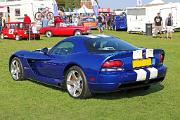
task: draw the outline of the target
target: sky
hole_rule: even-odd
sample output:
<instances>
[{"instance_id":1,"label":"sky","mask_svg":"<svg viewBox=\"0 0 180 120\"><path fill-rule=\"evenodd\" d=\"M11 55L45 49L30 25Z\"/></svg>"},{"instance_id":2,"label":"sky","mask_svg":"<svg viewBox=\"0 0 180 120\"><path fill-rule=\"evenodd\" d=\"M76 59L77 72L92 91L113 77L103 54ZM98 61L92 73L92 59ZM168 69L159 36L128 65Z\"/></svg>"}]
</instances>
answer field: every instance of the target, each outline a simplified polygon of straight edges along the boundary
<instances>
[{"instance_id":1,"label":"sky","mask_svg":"<svg viewBox=\"0 0 180 120\"><path fill-rule=\"evenodd\" d=\"M113 8L111 9L123 8L136 6L136 1L138 0L98 0L101 8ZM172 2L180 2L180 0L162 0L167 3ZM145 4L146 4L152 1L153 0L142 0L144 5Z\"/></svg>"}]
</instances>

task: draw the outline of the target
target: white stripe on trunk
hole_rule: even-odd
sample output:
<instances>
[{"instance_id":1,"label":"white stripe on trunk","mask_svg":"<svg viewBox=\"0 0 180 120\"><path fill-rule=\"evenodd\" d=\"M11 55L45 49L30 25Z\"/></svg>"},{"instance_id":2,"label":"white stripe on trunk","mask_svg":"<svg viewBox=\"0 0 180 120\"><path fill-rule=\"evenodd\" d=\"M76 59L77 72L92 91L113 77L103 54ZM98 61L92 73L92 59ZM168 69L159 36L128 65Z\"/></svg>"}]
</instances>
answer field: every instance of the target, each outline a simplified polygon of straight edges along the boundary
<instances>
[{"instance_id":1,"label":"white stripe on trunk","mask_svg":"<svg viewBox=\"0 0 180 120\"><path fill-rule=\"evenodd\" d=\"M135 50L137 51L133 51L133 59L142 59L143 57L142 53L144 52L141 50Z\"/></svg>"},{"instance_id":2,"label":"white stripe on trunk","mask_svg":"<svg viewBox=\"0 0 180 120\"><path fill-rule=\"evenodd\" d=\"M136 72L137 76L136 82L137 81L142 81L146 80L147 74L147 72L145 70L141 69L137 70L133 70Z\"/></svg>"},{"instance_id":3,"label":"white stripe on trunk","mask_svg":"<svg viewBox=\"0 0 180 120\"><path fill-rule=\"evenodd\" d=\"M149 58L154 57L154 50L152 49L146 49L146 58Z\"/></svg>"},{"instance_id":4,"label":"white stripe on trunk","mask_svg":"<svg viewBox=\"0 0 180 120\"><path fill-rule=\"evenodd\" d=\"M153 67L154 68L148 68L146 69L150 71L150 78L148 79L154 79L158 77L158 70L157 69Z\"/></svg>"}]
</instances>

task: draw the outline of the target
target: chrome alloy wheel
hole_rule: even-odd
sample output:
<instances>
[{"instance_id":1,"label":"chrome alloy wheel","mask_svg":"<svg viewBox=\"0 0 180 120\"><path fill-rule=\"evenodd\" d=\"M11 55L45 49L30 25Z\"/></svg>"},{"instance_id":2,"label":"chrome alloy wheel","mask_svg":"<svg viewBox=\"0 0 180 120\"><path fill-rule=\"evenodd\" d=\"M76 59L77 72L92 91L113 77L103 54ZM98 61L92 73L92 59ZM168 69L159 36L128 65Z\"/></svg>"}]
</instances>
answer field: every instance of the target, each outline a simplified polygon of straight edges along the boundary
<instances>
[{"instance_id":1,"label":"chrome alloy wheel","mask_svg":"<svg viewBox=\"0 0 180 120\"><path fill-rule=\"evenodd\" d=\"M67 80L66 85L67 85L67 89L70 95L72 95L72 96L77 98L78 97L80 96L83 90L83 79L81 75L78 71L73 70L69 72L67 76Z\"/></svg>"},{"instance_id":2,"label":"chrome alloy wheel","mask_svg":"<svg viewBox=\"0 0 180 120\"><path fill-rule=\"evenodd\" d=\"M46 34L46 35L48 38L52 37L52 32L51 31L47 31Z\"/></svg>"},{"instance_id":3,"label":"chrome alloy wheel","mask_svg":"<svg viewBox=\"0 0 180 120\"><path fill-rule=\"evenodd\" d=\"M11 74L14 80L19 80L20 78L21 71L20 64L16 59L12 61L11 64L10 69L11 67L10 71L11 69Z\"/></svg>"}]
</instances>

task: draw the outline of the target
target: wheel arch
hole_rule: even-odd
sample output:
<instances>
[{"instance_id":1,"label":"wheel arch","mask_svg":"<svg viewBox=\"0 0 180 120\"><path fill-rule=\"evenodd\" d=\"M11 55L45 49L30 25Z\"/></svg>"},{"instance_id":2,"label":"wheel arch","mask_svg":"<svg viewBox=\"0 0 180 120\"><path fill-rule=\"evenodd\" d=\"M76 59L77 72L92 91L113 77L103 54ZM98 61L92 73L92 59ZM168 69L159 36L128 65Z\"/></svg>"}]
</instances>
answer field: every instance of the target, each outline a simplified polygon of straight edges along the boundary
<instances>
[{"instance_id":1,"label":"wheel arch","mask_svg":"<svg viewBox=\"0 0 180 120\"><path fill-rule=\"evenodd\" d=\"M65 77L66 73L71 67L76 66L80 67L84 72L84 70L79 64L75 63L71 63L69 64L65 67L65 68L63 72L63 73Z\"/></svg>"},{"instance_id":2,"label":"wheel arch","mask_svg":"<svg viewBox=\"0 0 180 120\"><path fill-rule=\"evenodd\" d=\"M82 30L78 29L75 29L73 33L74 35L76 31L80 31L82 34Z\"/></svg>"}]
</instances>

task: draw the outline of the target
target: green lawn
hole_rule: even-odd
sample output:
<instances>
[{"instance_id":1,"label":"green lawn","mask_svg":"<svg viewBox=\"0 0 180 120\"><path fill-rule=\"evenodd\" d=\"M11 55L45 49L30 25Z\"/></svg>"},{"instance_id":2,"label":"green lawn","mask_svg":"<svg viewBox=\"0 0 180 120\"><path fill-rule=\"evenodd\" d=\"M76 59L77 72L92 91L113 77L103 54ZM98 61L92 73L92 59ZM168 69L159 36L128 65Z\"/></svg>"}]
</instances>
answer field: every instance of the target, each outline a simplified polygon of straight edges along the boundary
<instances>
[{"instance_id":1,"label":"green lawn","mask_svg":"<svg viewBox=\"0 0 180 120\"><path fill-rule=\"evenodd\" d=\"M124 32L107 31L104 33L113 35L119 37L128 41L138 46L143 46L149 48L163 48L166 52L166 56L165 63L168 67L168 71L166 79L162 83L157 85L153 85L150 90L146 91L138 91L120 92L108 94L99 94L92 98L85 100L80 100L71 98L67 93L55 88L42 85L28 80L24 81L18 82L13 81L8 71L8 60L10 55L14 52L18 50L32 50L44 47L51 47L61 39L64 37L56 37L49 39L43 37L42 40L25 41L5 40L0 40L0 120L68 120L84 120L88 119L95 120L137 120L180 120L180 33L175 33L173 40L159 39L154 38L140 35L131 35Z\"/></svg>"}]
</instances>

